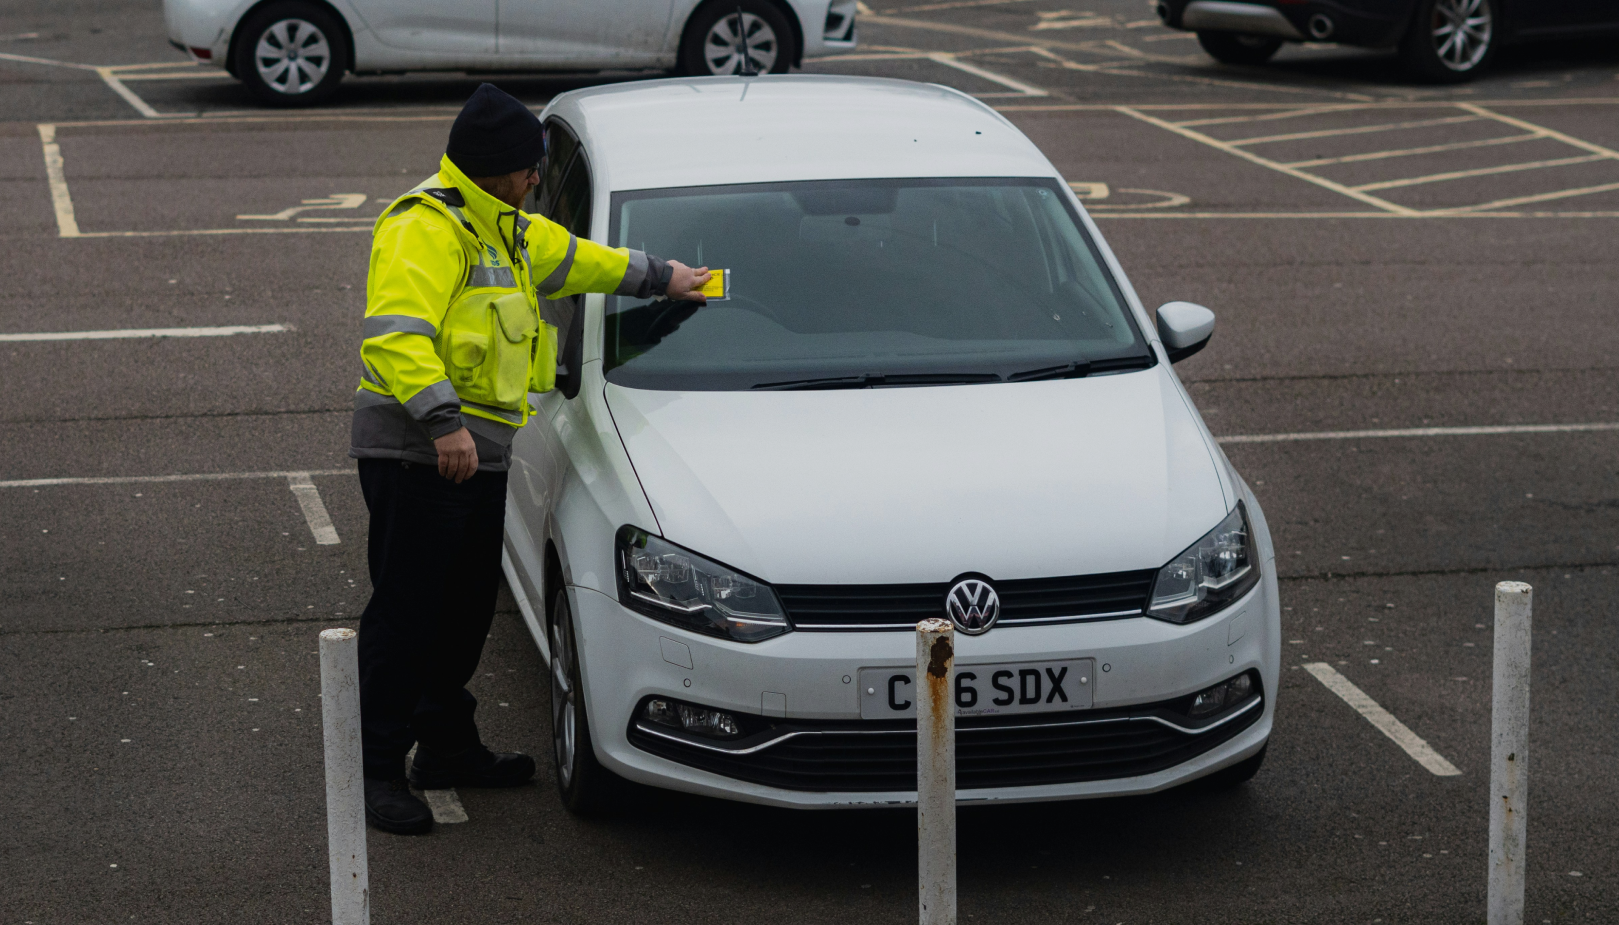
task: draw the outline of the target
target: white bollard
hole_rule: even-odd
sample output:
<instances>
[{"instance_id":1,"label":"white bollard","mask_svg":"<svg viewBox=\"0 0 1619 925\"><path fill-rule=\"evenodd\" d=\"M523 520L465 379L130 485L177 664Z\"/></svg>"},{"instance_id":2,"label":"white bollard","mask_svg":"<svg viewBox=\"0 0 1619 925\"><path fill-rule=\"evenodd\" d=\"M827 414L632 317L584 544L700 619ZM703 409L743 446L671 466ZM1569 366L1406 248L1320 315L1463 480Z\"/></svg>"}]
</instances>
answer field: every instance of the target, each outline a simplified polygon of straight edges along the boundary
<instances>
[{"instance_id":1,"label":"white bollard","mask_svg":"<svg viewBox=\"0 0 1619 925\"><path fill-rule=\"evenodd\" d=\"M955 731L953 625L946 619L928 619L917 623L916 678L918 769L919 908L921 925L957 925L956 887L955 762Z\"/></svg>"},{"instance_id":2,"label":"white bollard","mask_svg":"<svg viewBox=\"0 0 1619 925\"><path fill-rule=\"evenodd\" d=\"M358 662L358 634L352 629L329 629L320 633L320 654L332 919L333 925L369 925L369 897Z\"/></svg>"},{"instance_id":3,"label":"white bollard","mask_svg":"<svg viewBox=\"0 0 1619 925\"><path fill-rule=\"evenodd\" d=\"M1500 582L1495 588L1494 673L1492 696L1491 807L1487 915L1488 925L1521 925L1524 921L1525 870L1525 843L1527 812L1532 587L1523 582Z\"/></svg>"}]
</instances>

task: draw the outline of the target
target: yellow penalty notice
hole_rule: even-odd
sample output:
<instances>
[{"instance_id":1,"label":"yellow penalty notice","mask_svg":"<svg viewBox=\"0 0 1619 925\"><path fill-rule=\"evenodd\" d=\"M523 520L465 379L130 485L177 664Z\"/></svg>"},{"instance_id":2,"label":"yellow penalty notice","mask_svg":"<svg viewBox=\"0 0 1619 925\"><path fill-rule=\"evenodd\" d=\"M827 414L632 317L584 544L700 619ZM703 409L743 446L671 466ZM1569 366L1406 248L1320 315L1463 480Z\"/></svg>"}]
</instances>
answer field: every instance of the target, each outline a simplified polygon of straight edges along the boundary
<instances>
[{"instance_id":1,"label":"yellow penalty notice","mask_svg":"<svg viewBox=\"0 0 1619 925\"><path fill-rule=\"evenodd\" d=\"M724 300L728 298L730 275L729 270L710 268L711 279L699 290L708 300Z\"/></svg>"}]
</instances>

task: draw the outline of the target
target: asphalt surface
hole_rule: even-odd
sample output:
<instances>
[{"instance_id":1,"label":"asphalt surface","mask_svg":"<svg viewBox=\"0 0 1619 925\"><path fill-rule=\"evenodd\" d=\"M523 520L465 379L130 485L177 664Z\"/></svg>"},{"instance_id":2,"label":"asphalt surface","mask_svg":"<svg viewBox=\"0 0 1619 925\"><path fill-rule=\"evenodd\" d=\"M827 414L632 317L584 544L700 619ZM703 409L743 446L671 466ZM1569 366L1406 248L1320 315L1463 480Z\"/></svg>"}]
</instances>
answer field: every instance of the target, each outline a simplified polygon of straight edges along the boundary
<instances>
[{"instance_id":1,"label":"asphalt surface","mask_svg":"<svg viewBox=\"0 0 1619 925\"><path fill-rule=\"evenodd\" d=\"M0 487L0 923L319 922L327 915L316 631L352 622L366 600L365 513L345 452L370 215L433 168L451 115L479 78L423 75L350 81L333 105L310 114L258 110L238 85L190 67L168 46L156 3L50 2L0 9L0 318L0 334L274 323L287 331L192 339L0 342L0 480L272 472L259 478ZM1197 300L1219 313L1213 346L1178 367L1217 436L1619 422L1616 303L1619 177L1619 53L1597 43L1511 49L1493 75L1465 87L1413 87L1383 54L1324 46L1285 49L1268 68L1218 67L1188 38L1155 25L1145 2L873 5L857 53L805 69L946 82L1000 107L1079 185L1145 303ZM1483 922L1493 582L1520 578L1536 586L1528 921L1619 922L1618 666L1619 431L1227 442L1226 451L1263 498L1279 553L1285 638L1276 727L1265 769L1241 790L961 811L961 920L1030 923ZM547 763L533 789L460 793L470 820L421 839L369 836L375 922L902 922L915 920L914 814L896 811L797 813L647 791L609 821L582 822L561 810ZM544 756L549 749L545 668L506 595L474 689L487 742ZM1298 665L1328 661L1463 772L1434 777ZM317 545L284 472L311 472L341 542ZM53 132L80 235L63 237L42 146ZM500 80L536 107L557 91L623 75ZM145 117L94 69L18 60L18 56L162 77L125 83L158 118ZM310 201L326 208L258 220Z\"/></svg>"}]
</instances>

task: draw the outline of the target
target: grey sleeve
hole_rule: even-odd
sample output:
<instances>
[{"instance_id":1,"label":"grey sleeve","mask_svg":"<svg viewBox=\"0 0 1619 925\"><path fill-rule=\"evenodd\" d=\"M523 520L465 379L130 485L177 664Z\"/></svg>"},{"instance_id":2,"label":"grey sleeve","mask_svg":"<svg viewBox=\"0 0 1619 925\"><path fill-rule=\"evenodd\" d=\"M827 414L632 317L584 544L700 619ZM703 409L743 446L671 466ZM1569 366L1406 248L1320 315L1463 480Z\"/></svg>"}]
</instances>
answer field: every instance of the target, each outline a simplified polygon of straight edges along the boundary
<instances>
[{"instance_id":1,"label":"grey sleeve","mask_svg":"<svg viewBox=\"0 0 1619 925\"><path fill-rule=\"evenodd\" d=\"M613 294L639 299L645 299L664 295L672 276L672 267L662 258L634 249L629 249L630 258L624 279Z\"/></svg>"},{"instance_id":2,"label":"grey sleeve","mask_svg":"<svg viewBox=\"0 0 1619 925\"><path fill-rule=\"evenodd\" d=\"M459 403L441 405L429 411L427 415L419 420L426 427L430 437L435 440L461 429L464 425L461 415Z\"/></svg>"}]
</instances>

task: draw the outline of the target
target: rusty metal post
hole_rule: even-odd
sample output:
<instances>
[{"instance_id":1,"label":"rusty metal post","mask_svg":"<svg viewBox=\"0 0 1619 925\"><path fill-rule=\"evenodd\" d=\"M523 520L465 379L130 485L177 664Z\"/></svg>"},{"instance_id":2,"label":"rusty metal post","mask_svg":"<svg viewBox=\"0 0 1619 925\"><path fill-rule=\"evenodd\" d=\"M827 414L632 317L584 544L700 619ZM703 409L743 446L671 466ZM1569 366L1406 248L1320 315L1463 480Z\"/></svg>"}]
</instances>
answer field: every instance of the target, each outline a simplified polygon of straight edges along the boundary
<instances>
[{"instance_id":1,"label":"rusty metal post","mask_svg":"<svg viewBox=\"0 0 1619 925\"><path fill-rule=\"evenodd\" d=\"M350 629L331 629L321 632L319 644L323 714L331 905L333 925L369 925L369 893L361 738L357 632Z\"/></svg>"},{"instance_id":2,"label":"rusty metal post","mask_svg":"<svg viewBox=\"0 0 1619 925\"><path fill-rule=\"evenodd\" d=\"M1492 698L1491 804L1487 913L1487 925L1522 925L1524 920L1525 872L1525 844L1527 812L1532 587L1523 582L1500 582L1495 586L1494 671Z\"/></svg>"},{"instance_id":3,"label":"rusty metal post","mask_svg":"<svg viewBox=\"0 0 1619 925\"><path fill-rule=\"evenodd\" d=\"M919 908L921 925L956 925L956 838L955 733L953 625L946 619L929 619L918 622L916 639L918 767Z\"/></svg>"}]
</instances>

